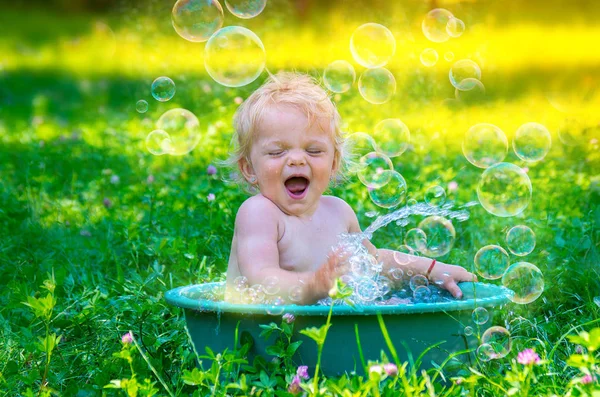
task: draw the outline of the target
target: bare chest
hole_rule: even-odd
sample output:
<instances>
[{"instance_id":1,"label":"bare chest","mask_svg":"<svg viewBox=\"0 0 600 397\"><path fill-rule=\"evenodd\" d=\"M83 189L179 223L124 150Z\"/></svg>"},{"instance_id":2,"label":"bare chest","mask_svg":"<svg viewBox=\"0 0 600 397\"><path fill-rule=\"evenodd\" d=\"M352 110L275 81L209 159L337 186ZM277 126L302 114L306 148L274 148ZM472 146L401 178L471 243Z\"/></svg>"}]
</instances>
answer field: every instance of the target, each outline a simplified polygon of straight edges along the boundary
<instances>
[{"instance_id":1,"label":"bare chest","mask_svg":"<svg viewBox=\"0 0 600 397\"><path fill-rule=\"evenodd\" d=\"M327 255L331 252L331 248L337 243L338 235L348 231L347 225L341 220L330 219L324 220L315 219L308 221L295 218L289 218L284 221L285 231L278 244L280 267L287 270L296 271L314 271L326 261Z\"/></svg>"}]
</instances>

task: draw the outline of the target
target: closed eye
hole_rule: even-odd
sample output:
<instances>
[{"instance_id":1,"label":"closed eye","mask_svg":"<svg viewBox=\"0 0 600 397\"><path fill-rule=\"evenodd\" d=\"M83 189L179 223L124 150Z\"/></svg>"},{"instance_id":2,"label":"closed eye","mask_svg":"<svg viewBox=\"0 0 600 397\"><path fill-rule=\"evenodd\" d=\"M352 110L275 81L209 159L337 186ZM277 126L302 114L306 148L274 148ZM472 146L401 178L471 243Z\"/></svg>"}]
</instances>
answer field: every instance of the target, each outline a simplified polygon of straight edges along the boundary
<instances>
[{"instance_id":1,"label":"closed eye","mask_svg":"<svg viewBox=\"0 0 600 397\"><path fill-rule=\"evenodd\" d=\"M314 149L306 151L310 154L319 154L324 152L322 151L323 150Z\"/></svg>"},{"instance_id":2,"label":"closed eye","mask_svg":"<svg viewBox=\"0 0 600 397\"><path fill-rule=\"evenodd\" d=\"M281 150L277 151L274 151L268 152L268 155L273 156L278 156L282 154L284 152Z\"/></svg>"}]
</instances>

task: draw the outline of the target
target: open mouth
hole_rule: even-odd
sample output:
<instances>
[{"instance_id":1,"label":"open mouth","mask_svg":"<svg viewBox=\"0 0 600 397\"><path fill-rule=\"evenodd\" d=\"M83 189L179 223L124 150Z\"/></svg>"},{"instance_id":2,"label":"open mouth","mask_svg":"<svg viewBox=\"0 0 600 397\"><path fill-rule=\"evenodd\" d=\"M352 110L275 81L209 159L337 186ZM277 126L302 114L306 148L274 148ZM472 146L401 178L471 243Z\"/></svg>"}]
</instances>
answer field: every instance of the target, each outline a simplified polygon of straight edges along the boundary
<instances>
[{"instance_id":1,"label":"open mouth","mask_svg":"<svg viewBox=\"0 0 600 397\"><path fill-rule=\"evenodd\" d=\"M288 193L292 198L296 199L300 199L304 198L308 190L309 183L310 183L308 179L304 177L298 176L294 176L287 179L284 184Z\"/></svg>"}]
</instances>

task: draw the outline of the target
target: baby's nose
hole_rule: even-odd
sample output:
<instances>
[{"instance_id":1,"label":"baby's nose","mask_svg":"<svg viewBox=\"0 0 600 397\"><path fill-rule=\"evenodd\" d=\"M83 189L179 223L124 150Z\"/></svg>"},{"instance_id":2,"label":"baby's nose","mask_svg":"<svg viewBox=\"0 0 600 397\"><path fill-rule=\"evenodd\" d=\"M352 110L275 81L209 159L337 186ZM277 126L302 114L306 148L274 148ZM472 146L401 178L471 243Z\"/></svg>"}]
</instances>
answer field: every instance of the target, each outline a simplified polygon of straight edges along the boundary
<instances>
[{"instance_id":1,"label":"baby's nose","mask_svg":"<svg viewBox=\"0 0 600 397\"><path fill-rule=\"evenodd\" d=\"M288 161L288 165L302 165L306 164L306 160L304 154L299 152L292 152L289 154Z\"/></svg>"}]
</instances>

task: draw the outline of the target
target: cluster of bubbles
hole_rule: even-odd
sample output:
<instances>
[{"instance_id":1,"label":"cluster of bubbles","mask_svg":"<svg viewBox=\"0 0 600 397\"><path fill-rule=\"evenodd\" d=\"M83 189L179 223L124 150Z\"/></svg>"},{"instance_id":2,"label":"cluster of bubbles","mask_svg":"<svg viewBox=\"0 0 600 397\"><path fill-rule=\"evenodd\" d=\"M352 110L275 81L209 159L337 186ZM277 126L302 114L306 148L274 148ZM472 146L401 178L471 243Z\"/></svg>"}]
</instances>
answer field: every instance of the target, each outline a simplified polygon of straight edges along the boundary
<instances>
[{"instance_id":1,"label":"cluster of bubbles","mask_svg":"<svg viewBox=\"0 0 600 397\"><path fill-rule=\"evenodd\" d=\"M174 6L171 14L172 24L176 32L184 39L194 42L205 42L204 64L208 73L217 83L229 87L238 87L246 85L255 80L263 72L266 61L266 54L264 46L259 37L249 29L239 26L231 26L223 27L224 19L224 12L220 3L216 0L178 0ZM235 16L242 19L252 18L260 14L266 6L266 0L225 0L225 6Z\"/></svg>"},{"instance_id":2,"label":"cluster of bubbles","mask_svg":"<svg viewBox=\"0 0 600 397\"><path fill-rule=\"evenodd\" d=\"M470 163L479 168L485 169L477 186L477 195L482 206L491 214L501 217L510 217L522 213L530 203L532 192L531 182L526 172L521 168L511 163L503 162L508 152L508 140L504 132L497 126L487 123L472 125L466 133L462 145L463 154ZM541 161L549 151L551 144L551 137L549 131L542 124L532 122L521 125L517 130L513 142L513 150L520 159L529 162Z\"/></svg>"},{"instance_id":3,"label":"cluster of bubbles","mask_svg":"<svg viewBox=\"0 0 600 397\"><path fill-rule=\"evenodd\" d=\"M485 95L485 87L481 81L481 70L478 64L472 60L468 59L460 59L453 64L449 71L449 78L450 82L455 89L455 99L462 103L474 103L481 100ZM447 41L452 38L458 38L465 32L465 23L446 9L437 8L430 11L425 17L422 22L422 30L425 37L432 42L437 43L442 43ZM420 61L426 67L432 67L437 64L440 57L435 48L424 48L420 55ZM444 59L448 62L453 62L455 57L453 52L449 51L444 54Z\"/></svg>"},{"instance_id":4,"label":"cluster of bubbles","mask_svg":"<svg viewBox=\"0 0 600 397\"><path fill-rule=\"evenodd\" d=\"M360 65L367 69L360 74L358 81L358 89L361 96L367 101L373 104L382 104L388 102L396 92L396 80L392 73L385 67L394 55L396 48L396 42L394 36L388 28L380 24L374 23L367 23L358 27L350 37L350 51L354 60ZM323 84L333 93L344 93L351 89L356 79L356 73L354 67L347 60L336 60L326 67L323 74Z\"/></svg>"},{"instance_id":5,"label":"cluster of bubbles","mask_svg":"<svg viewBox=\"0 0 600 397\"><path fill-rule=\"evenodd\" d=\"M400 156L408 149L410 141L410 130L401 120L389 118L381 121L374 127L373 136L363 132L357 132L349 135L346 139L353 157L350 168L350 172L356 173L357 177L368 189L370 198L377 206L388 209L397 207L406 202L407 194L407 183L403 176L395 170L391 158Z\"/></svg>"},{"instance_id":6,"label":"cluster of bubbles","mask_svg":"<svg viewBox=\"0 0 600 397\"><path fill-rule=\"evenodd\" d=\"M173 155L184 155L188 153L196 147L201 139L200 128L200 123L197 117L191 112L185 109L177 108L165 112L158 120L156 124L156 129L146 136L146 146L149 152L155 155L162 155L166 154Z\"/></svg>"},{"instance_id":7,"label":"cluster of bubbles","mask_svg":"<svg viewBox=\"0 0 600 397\"><path fill-rule=\"evenodd\" d=\"M509 254L503 247L496 245L487 245L478 250L474 258L475 270L483 277L490 280L501 279L502 284L514 293L508 296L511 301L520 304L527 304L533 302L542 294L544 287L544 280L542 272L533 264L523 261L516 262L511 265ZM520 257L525 256L532 252L536 244L535 233L528 227L524 225L518 225L513 227L507 232L506 241L508 249L512 254Z\"/></svg>"}]
</instances>

